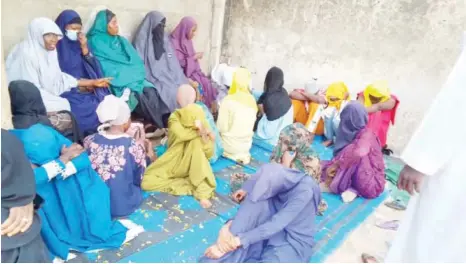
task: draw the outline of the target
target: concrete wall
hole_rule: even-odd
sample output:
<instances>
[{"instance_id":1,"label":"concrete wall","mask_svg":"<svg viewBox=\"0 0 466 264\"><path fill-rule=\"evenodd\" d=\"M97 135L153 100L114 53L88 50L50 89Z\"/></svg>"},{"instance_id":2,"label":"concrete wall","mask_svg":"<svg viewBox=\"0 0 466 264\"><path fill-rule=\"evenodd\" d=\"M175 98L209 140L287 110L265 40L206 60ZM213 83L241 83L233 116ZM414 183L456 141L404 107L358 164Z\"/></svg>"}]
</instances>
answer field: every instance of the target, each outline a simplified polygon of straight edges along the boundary
<instances>
[{"instance_id":1,"label":"concrete wall","mask_svg":"<svg viewBox=\"0 0 466 264\"><path fill-rule=\"evenodd\" d=\"M195 45L197 50L206 52L202 64L203 68L207 69L210 62L210 58L212 27L212 23L214 15L214 2L220 2L216 0L135 0L131 1L123 0L100 0L96 1L92 0L1 0L2 10L1 14L2 26L2 34L3 50L5 51L4 58L13 45L17 43L26 36L28 23L35 17L46 16L54 20L63 9L75 9L81 16L85 24L89 15L96 6L100 5L104 5L113 11L117 16L123 31L130 39L148 11L157 10L162 12L167 18L167 29L172 30L182 17L188 15L192 16L198 21L198 34L195 40Z\"/></svg>"},{"instance_id":2,"label":"concrete wall","mask_svg":"<svg viewBox=\"0 0 466 264\"><path fill-rule=\"evenodd\" d=\"M246 13L241 0L227 0L222 56L222 60L249 67L254 74L254 87L261 88L267 70L274 65L281 67L285 71L286 89L300 87L314 76L319 77L319 82L327 84L333 81L341 80L346 82L353 93L361 90L370 82L377 79L387 79L393 92L401 101L396 124L390 131L389 144L399 151L407 142L413 130L418 124L424 112L440 88L459 54L463 32L466 28L466 0L460 0L249 0L250 10Z\"/></svg>"}]
</instances>

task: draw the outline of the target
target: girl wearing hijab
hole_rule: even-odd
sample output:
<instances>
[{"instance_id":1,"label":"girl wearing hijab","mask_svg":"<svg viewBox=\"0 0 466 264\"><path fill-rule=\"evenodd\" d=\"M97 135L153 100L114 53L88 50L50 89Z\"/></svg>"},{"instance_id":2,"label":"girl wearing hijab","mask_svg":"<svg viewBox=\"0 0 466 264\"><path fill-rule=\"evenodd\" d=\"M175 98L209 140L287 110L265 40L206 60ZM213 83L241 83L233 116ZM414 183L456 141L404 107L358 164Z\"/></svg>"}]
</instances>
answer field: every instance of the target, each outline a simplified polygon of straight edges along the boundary
<instances>
[{"instance_id":1,"label":"girl wearing hijab","mask_svg":"<svg viewBox=\"0 0 466 264\"><path fill-rule=\"evenodd\" d=\"M169 193L175 195L193 195L200 203L203 208L208 208L212 205L209 200L213 198L216 185L215 178L211 167L209 161L213 154L215 137L210 128L201 107L195 103L196 97L196 91L189 85L183 85L178 89L177 100L180 108L176 110L170 115L168 129L168 148L165 154L160 157L147 169L142 182L142 189L149 191L157 191Z\"/></svg>"},{"instance_id":2,"label":"girl wearing hijab","mask_svg":"<svg viewBox=\"0 0 466 264\"><path fill-rule=\"evenodd\" d=\"M254 134L253 130L258 109L256 101L250 91L250 82L251 78L250 73L246 68L238 68L234 73L232 85L227 95L223 100L220 105L217 123L224 149L224 156L247 165L250 161L250 149L252 145L252 139Z\"/></svg>"},{"instance_id":3,"label":"girl wearing hijab","mask_svg":"<svg viewBox=\"0 0 466 264\"><path fill-rule=\"evenodd\" d=\"M72 124L73 130L67 130L63 131L62 123L53 121L57 121L57 116L48 116L46 110L40 91L33 83L24 80L10 81L9 88L9 94L10 96L13 127L17 129L26 129L38 123L54 128L61 133L61 134L74 142L82 142L81 134L76 123L72 119L74 126ZM57 113L67 113L61 111Z\"/></svg>"},{"instance_id":4,"label":"girl wearing hijab","mask_svg":"<svg viewBox=\"0 0 466 264\"><path fill-rule=\"evenodd\" d=\"M155 159L155 154L150 144L146 148L137 143L131 136L126 133L132 123L130 117L131 113L127 103L113 95L107 95L97 108L97 115L102 124L99 128L99 133L87 137L84 141L84 146L88 152L92 167L95 170L110 189L110 200L111 214L113 218L126 216L130 214L139 207L143 200L141 186L141 182L147 163ZM147 157L145 148L149 151ZM150 143L147 139L146 143Z\"/></svg>"},{"instance_id":5,"label":"girl wearing hijab","mask_svg":"<svg viewBox=\"0 0 466 264\"><path fill-rule=\"evenodd\" d=\"M259 139L263 140L273 146L278 143L279 135L283 128L293 123L293 111L292 104L287 92L283 87L284 81L284 75L282 70L277 67L272 67L268 72L265 79L264 92L260 97L257 103L263 111L263 115L260 119L257 126L255 137Z\"/></svg>"},{"instance_id":6,"label":"girl wearing hijab","mask_svg":"<svg viewBox=\"0 0 466 264\"><path fill-rule=\"evenodd\" d=\"M133 44L142 59L143 59L146 73L146 79L152 83L158 91L163 102L163 106L167 108L163 111L170 113L174 111L177 107L177 100L176 100L178 88L183 84L189 84L188 80L184 74L183 70L180 66L174 50L170 41L168 34L165 33L166 17L161 13L157 11L152 11L146 15L137 32L134 39Z\"/></svg>"},{"instance_id":7,"label":"girl wearing hijab","mask_svg":"<svg viewBox=\"0 0 466 264\"><path fill-rule=\"evenodd\" d=\"M314 245L315 221L322 201L318 181L320 177L320 164L317 156L306 143L312 142L313 136L302 124L293 124L284 129L280 137L280 144L275 148L271 157L272 163L264 165L243 184L240 190L236 191L234 195L235 200L241 204L237 213L221 230L217 242L206 250L205 256L201 258L201 262L239 263L246 262L278 263L283 262L300 263L309 261L312 255L312 249Z\"/></svg>"},{"instance_id":8,"label":"girl wearing hijab","mask_svg":"<svg viewBox=\"0 0 466 264\"><path fill-rule=\"evenodd\" d=\"M98 12L92 27L87 34L89 45L100 63L104 74L111 77L110 91L116 96L121 98L128 103L130 109L143 118L146 122L154 125L160 128L166 127L166 120L164 116L168 117L169 112L161 99L157 89L155 89L153 84L146 80L146 72L143 61L137 52L127 39L119 35L119 28L117 19L114 13L107 9Z\"/></svg>"},{"instance_id":9,"label":"girl wearing hijab","mask_svg":"<svg viewBox=\"0 0 466 264\"><path fill-rule=\"evenodd\" d=\"M24 152L24 148L20 140L12 134L2 128L1 133L1 213L2 220L1 231L1 259L2 263L50 263L48 252L40 233L41 229L41 220L33 204L36 194L36 185L32 168Z\"/></svg>"},{"instance_id":10,"label":"girl wearing hijab","mask_svg":"<svg viewBox=\"0 0 466 264\"><path fill-rule=\"evenodd\" d=\"M323 164L322 174L322 181L331 193L341 194L343 201L349 202L358 196L371 199L377 197L383 192L385 184L384 162L379 139L368 126L368 115L366 110L362 104L356 101L351 101L344 109L341 114L341 121L337 131L334 149L334 158L329 162Z\"/></svg>"},{"instance_id":11,"label":"girl wearing hijab","mask_svg":"<svg viewBox=\"0 0 466 264\"><path fill-rule=\"evenodd\" d=\"M58 127L61 132L71 128L72 124L71 114L61 111L68 111L72 110L68 100L60 96L64 93L69 91L73 88L79 87L78 89L82 91L87 91L91 87L108 87L108 79L94 79L76 78L67 73L63 72L60 68L57 53L57 43L63 36L62 32L58 26L51 20L47 18L36 18L29 25L27 38L22 42L14 47L8 56L6 62L6 70L9 81L22 80L26 80L32 83L39 89L48 114Z\"/></svg>"},{"instance_id":12,"label":"girl wearing hijab","mask_svg":"<svg viewBox=\"0 0 466 264\"><path fill-rule=\"evenodd\" d=\"M386 81L377 81L372 84L368 85L364 91L358 94L358 100L364 104L369 115L369 120L368 127L373 130L379 139L383 149L383 154L389 155L394 152L387 148L387 136L390 125L390 122L393 126L395 123L396 112L399 104L398 98L390 93L390 90Z\"/></svg>"},{"instance_id":13,"label":"girl wearing hijab","mask_svg":"<svg viewBox=\"0 0 466 264\"><path fill-rule=\"evenodd\" d=\"M103 77L100 65L89 49L85 35L81 32L82 28L82 22L80 16L73 10L64 10L57 18L55 22L63 33L63 37L57 44L58 59L61 70L77 79L85 78L86 79L98 79ZM82 89L73 88L69 91L63 93L61 96L67 99L70 103L71 109L77 120L80 128L84 135L91 134L95 132L99 123L97 116L95 112L97 106L109 92L107 88L89 87L84 90Z\"/></svg>"},{"instance_id":14,"label":"girl wearing hijab","mask_svg":"<svg viewBox=\"0 0 466 264\"><path fill-rule=\"evenodd\" d=\"M197 29L197 24L193 17L184 17L171 34L170 37L176 56L185 74L189 79L190 84L197 89L201 90L203 101L209 108L213 106L215 107L215 103L217 96L217 90L212 87L212 84L208 77L202 72L199 62L203 57L203 53L196 53L192 41L195 36Z\"/></svg>"},{"instance_id":15,"label":"girl wearing hijab","mask_svg":"<svg viewBox=\"0 0 466 264\"><path fill-rule=\"evenodd\" d=\"M42 221L42 235L47 246L51 253L63 260L67 260L70 250L81 252L99 249L112 248L119 248L124 242L133 238L142 231L138 228L128 230L123 224L130 223L112 221L111 217L109 189L92 168L89 158L80 145L74 144L50 127L38 123L26 129L16 129L12 131L23 143L27 157L33 166L37 188L37 193L46 201L39 211Z\"/></svg>"},{"instance_id":16,"label":"girl wearing hijab","mask_svg":"<svg viewBox=\"0 0 466 264\"><path fill-rule=\"evenodd\" d=\"M328 104L322 114L322 118L324 122L324 133L326 140L323 144L327 147L333 144L335 140L335 136L340 122L340 115L342 111L350 99L349 96L349 92L347 86L342 82L335 82L328 86L326 93L326 99Z\"/></svg>"}]
</instances>

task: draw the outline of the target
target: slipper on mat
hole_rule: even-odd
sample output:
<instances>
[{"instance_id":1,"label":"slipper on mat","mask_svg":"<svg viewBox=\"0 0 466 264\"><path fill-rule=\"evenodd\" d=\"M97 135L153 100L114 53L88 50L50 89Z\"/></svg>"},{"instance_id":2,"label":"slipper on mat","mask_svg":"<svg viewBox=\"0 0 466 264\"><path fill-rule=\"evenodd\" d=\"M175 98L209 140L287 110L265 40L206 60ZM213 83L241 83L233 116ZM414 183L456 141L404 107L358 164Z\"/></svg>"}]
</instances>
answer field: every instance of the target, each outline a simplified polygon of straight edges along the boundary
<instances>
[{"instance_id":1,"label":"slipper on mat","mask_svg":"<svg viewBox=\"0 0 466 264\"><path fill-rule=\"evenodd\" d=\"M384 205L390 208L395 210L402 211L406 210L406 206L400 203L400 201L390 201L392 202L388 202L384 203Z\"/></svg>"},{"instance_id":2,"label":"slipper on mat","mask_svg":"<svg viewBox=\"0 0 466 264\"><path fill-rule=\"evenodd\" d=\"M399 220L392 220L390 221L385 221L376 223L376 226L380 228L388 230L392 230L396 231L398 229L399 225Z\"/></svg>"},{"instance_id":3,"label":"slipper on mat","mask_svg":"<svg viewBox=\"0 0 466 264\"><path fill-rule=\"evenodd\" d=\"M371 255L364 253L361 256L362 262L365 263L379 263L378 259L375 257Z\"/></svg>"}]
</instances>

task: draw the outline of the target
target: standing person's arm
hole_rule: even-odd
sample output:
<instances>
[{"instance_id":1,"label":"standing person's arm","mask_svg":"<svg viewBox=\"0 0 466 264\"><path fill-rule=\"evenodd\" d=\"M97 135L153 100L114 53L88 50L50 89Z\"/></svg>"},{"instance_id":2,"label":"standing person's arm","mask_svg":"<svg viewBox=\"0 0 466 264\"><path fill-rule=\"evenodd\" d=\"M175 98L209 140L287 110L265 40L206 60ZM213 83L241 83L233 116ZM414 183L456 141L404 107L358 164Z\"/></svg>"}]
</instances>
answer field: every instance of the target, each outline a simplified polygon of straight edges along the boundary
<instances>
[{"instance_id":1,"label":"standing person's arm","mask_svg":"<svg viewBox=\"0 0 466 264\"><path fill-rule=\"evenodd\" d=\"M463 120L466 120L466 112L463 107L466 90L463 85L466 83L466 51L463 51L460 57L443 87L435 99L420 125L416 130L401 156L402 160L407 164L400 175L398 187L412 193L414 188L419 192L419 187L422 180L422 175L435 175L438 171L442 169L457 151L458 145L455 140L439 140L439 136L445 133L445 127L459 135L466 135L466 125Z\"/></svg>"}]
</instances>

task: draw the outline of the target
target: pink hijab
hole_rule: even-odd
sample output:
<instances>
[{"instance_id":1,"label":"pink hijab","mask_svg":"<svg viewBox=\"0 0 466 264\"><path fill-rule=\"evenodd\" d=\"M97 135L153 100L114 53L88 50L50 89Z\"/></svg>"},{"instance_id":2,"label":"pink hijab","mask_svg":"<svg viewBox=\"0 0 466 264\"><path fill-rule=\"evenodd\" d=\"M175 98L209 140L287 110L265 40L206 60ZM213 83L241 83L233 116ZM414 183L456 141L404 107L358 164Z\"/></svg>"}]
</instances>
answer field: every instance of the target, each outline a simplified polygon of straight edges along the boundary
<instances>
[{"instance_id":1,"label":"pink hijab","mask_svg":"<svg viewBox=\"0 0 466 264\"><path fill-rule=\"evenodd\" d=\"M184 17L173 31L170 36L170 40L172 44L175 51L177 57L180 62L181 66L185 71L186 76L189 77L197 70L200 69L199 63L197 61L194 57L195 56L195 52L192 40L188 38L191 31L193 27L197 24L194 18L190 17Z\"/></svg>"}]
</instances>

